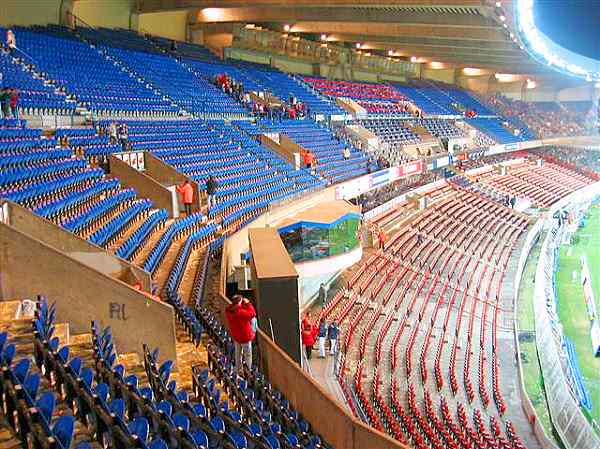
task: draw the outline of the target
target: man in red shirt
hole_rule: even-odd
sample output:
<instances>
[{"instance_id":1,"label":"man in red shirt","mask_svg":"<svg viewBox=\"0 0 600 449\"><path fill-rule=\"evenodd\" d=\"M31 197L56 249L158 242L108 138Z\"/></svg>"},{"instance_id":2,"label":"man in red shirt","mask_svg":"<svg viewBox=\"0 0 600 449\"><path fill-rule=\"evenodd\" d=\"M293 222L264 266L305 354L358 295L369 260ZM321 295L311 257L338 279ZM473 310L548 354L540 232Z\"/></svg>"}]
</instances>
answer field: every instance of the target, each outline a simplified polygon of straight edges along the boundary
<instances>
[{"instance_id":1,"label":"man in red shirt","mask_svg":"<svg viewBox=\"0 0 600 449\"><path fill-rule=\"evenodd\" d=\"M18 106L17 108L19 98L18 91L17 89L13 88L10 93L10 98L9 102L10 108L12 115L13 118L18 119Z\"/></svg>"},{"instance_id":2,"label":"man in red shirt","mask_svg":"<svg viewBox=\"0 0 600 449\"><path fill-rule=\"evenodd\" d=\"M230 334L234 342L235 354L235 366L237 373L241 372L243 365L242 361L246 364L248 368L252 368L252 342L255 337L255 330L253 325L253 321L256 317L256 313L254 308L250 301L240 295L234 295L231 304L227 306L225 313L229 328Z\"/></svg>"},{"instance_id":3,"label":"man in red shirt","mask_svg":"<svg viewBox=\"0 0 600 449\"><path fill-rule=\"evenodd\" d=\"M180 193L182 201L183 202L186 215L191 215L192 211L193 196L194 192L193 193L193 188L189 180L186 179L182 185L176 187L177 192Z\"/></svg>"},{"instance_id":4,"label":"man in red shirt","mask_svg":"<svg viewBox=\"0 0 600 449\"><path fill-rule=\"evenodd\" d=\"M302 343L305 348L307 360L311 359L312 352L315 341L319 331L319 328L312 323L310 319L310 315L307 313L303 319L301 325L301 337Z\"/></svg>"}]
</instances>

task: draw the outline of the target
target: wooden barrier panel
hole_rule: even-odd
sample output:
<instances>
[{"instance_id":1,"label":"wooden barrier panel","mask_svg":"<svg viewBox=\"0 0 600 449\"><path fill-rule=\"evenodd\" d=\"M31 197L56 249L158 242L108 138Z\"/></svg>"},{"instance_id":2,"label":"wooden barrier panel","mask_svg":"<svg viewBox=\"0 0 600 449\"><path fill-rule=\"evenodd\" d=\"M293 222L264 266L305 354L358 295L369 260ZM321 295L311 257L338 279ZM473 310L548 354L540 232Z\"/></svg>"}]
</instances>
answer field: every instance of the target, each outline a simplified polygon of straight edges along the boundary
<instances>
[{"instance_id":1,"label":"wooden barrier panel","mask_svg":"<svg viewBox=\"0 0 600 449\"><path fill-rule=\"evenodd\" d=\"M294 155L290 148L284 148L281 144L280 137L281 139L281 134L277 134L278 138L279 139L275 139L267 135L263 134L260 137L260 144L270 149L279 155L292 165L294 164Z\"/></svg>"},{"instance_id":2,"label":"wooden barrier panel","mask_svg":"<svg viewBox=\"0 0 600 449\"><path fill-rule=\"evenodd\" d=\"M142 344L161 348L161 358L176 360L176 346L174 312L170 305L153 300L125 283L100 272L22 232L4 223L0 223L0 299L31 298L41 295L56 303L58 320L68 322L73 333L89 333L92 320L97 320L102 327L111 326L118 353L136 352L142 355Z\"/></svg>"},{"instance_id":3,"label":"wooden barrier panel","mask_svg":"<svg viewBox=\"0 0 600 449\"><path fill-rule=\"evenodd\" d=\"M110 174L119 180L124 187L133 188L140 197L149 198L153 203L155 207L166 209L172 219L174 215L172 193L167 187L151 177L146 173L137 170L114 155L111 155L109 160Z\"/></svg>"},{"instance_id":4,"label":"wooden barrier panel","mask_svg":"<svg viewBox=\"0 0 600 449\"><path fill-rule=\"evenodd\" d=\"M185 180L189 180L194 190L194 202L192 205L192 211L196 212L200 211L202 200L205 195L204 191L201 192L197 182L179 172L173 167L169 165L149 152L144 152L145 169L145 173L150 177L159 183L166 186L178 185L182 184ZM180 210L183 209L180 203Z\"/></svg>"},{"instance_id":5,"label":"wooden barrier panel","mask_svg":"<svg viewBox=\"0 0 600 449\"><path fill-rule=\"evenodd\" d=\"M29 210L15 203L6 202L8 213L8 223L17 230L52 247L61 252L95 269L104 274L123 281L132 285L138 279L141 283L144 291L151 291L151 278L150 273L110 253L104 249L74 234L35 214Z\"/></svg>"}]
</instances>

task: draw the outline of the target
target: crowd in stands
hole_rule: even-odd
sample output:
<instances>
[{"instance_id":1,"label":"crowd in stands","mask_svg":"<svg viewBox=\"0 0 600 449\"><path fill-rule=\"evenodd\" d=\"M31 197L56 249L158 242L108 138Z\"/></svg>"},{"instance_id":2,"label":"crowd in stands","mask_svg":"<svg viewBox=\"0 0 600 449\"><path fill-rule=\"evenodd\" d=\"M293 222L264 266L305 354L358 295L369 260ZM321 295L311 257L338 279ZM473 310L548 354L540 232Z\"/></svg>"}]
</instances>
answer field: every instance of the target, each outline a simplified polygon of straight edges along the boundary
<instances>
[{"instance_id":1,"label":"crowd in stands","mask_svg":"<svg viewBox=\"0 0 600 449\"><path fill-rule=\"evenodd\" d=\"M382 187L377 188L363 194L352 200L353 204L360 205L363 213L368 212L385 203L415 188L435 181L441 178L442 174L439 170L435 170L401 179Z\"/></svg>"},{"instance_id":2,"label":"crowd in stands","mask_svg":"<svg viewBox=\"0 0 600 449\"><path fill-rule=\"evenodd\" d=\"M489 102L499 113L517 126L523 124L532 131L539 138L544 138L558 136L566 136L583 134L585 130L582 118L582 114L571 110L555 102L527 102L511 99L499 94L489 97Z\"/></svg>"},{"instance_id":3,"label":"crowd in stands","mask_svg":"<svg viewBox=\"0 0 600 449\"><path fill-rule=\"evenodd\" d=\"M578 169L587 170L591 170L596 172L600 172L600 147L584 147L580 146L576 147L568 146L559 146L555 147L547 147L543 149L539 149L529 150L530 153L541 157L542 156L546 157L550 156L554 158L575 165Z\"/></svg>"}]
</instances>

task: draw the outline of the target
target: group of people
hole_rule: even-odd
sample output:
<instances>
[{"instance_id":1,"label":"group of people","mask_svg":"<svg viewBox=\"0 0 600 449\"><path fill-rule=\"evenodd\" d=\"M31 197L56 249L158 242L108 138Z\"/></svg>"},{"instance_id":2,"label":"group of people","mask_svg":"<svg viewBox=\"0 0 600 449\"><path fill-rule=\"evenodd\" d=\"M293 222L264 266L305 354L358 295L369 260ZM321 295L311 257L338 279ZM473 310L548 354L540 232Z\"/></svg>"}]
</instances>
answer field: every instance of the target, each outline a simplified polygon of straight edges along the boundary
<instances>
[{"instance_id":1,"label":"group of people","mask_svg":"<svg viewBox=\"0 0 600 449\"><path fill-rule=\"evenodd\" d=\"M226 74L222 73L215 76L213 80L213 84L214 84L225 93L236 99L236 101L242 102L245 96L243 84L241 81L238 82Z\"/></svg>"},{"instance_id":2,"label":"group of people","mask_svg":"<svg viewBox=\"0 0 600 449\"><path fill-rule=\"evenodd\" d=\"M252 349L252 343L255 339L257 331L257 316L256 311L251 301L241 295L237 294L232 297L231 302L225 309L225 314L230 334L234 343L234 364L237 372L240 373L245 365L250 368L253 360ZM326 358L327 354L336 355L340 331L337 323L333 321L328 324L325 320L320 320L317 326L313 323L308 312L301 321L301 339L308 361L312 358L313 346L318 343L319 358Z\"/></svg>"},{"instance_id":3,"label":"group of people","mask_svg":"<svg viewBox=\"0 0 600 449\"><path fill-rule=\"evenodd\" d=\"M543 104L510 99L500 94L496 94L488 99L489 103L505 117L515 117L525 124L537 137L542 138L579 134L585 131L585 114L571 110L556 103L547 102Z\"/></svg>"},{"instance_id":4,"label":"group of people","mask_svg":"<svg viewBox=\"0 0 600 449\"><path fill-rule=\"evenodd\" d=\"M301 339L305 352L307 360L311 359L315 343L318 343L319 358L325 358L328 353L333 356L337 350L337 344L339 333L339 328L335 320L327 324L325 320L321 319L317 325L312 322L310 314L306 313L303 318L301 324ZM327 349L327 342L329 344Z\"/></svg>"},{"instance_id":5,"label":"group of people","mask_svg":"<svg viewBox=\"0 0 600 449\"><path fill-rule=\"evenodd\" d=\"M292 94L290 94L288 107L287 111L289 118L293 119L302 118L309 116L310 112L310 108L308 104L300 101Z\"/></svg>"},{"instance_id":6,"label":"group of people","mask_svg":"<svg viewBox=\"0 0 600 449\"><path fill-rule=\"evenodd\" d=\"M510 208L514 209L515 206L517 201L516 196L506 195L504 198L503 203L506 207L510 207Z\"/></svg>"},{"instance_id":7,"label":"group of people","mask_svg":"<svg viewBox=\"0 0 600 449\"><path fill-rule=\"evenodd\" d=\"M114 144L119 143L122 147L122 151L127 151L131 149L131 146L129 142L129 129L127 124L125 123L118 124L113 121L109 125L106 131L110 139L110 143Z\"/></svg>"},{"instance_id":8,"label":"group of people","mask_svg":"<svg viewBox=\"0 0 600 449\"><path fill-rule=\"evenodd\" d=\"M19 93L16 88L10 88L0 87L0 109L1 113L0 118L11 118L18 119L19 117L18 111ZM1 87L2 81L2 75L0 72L0 85Z\"/></svg>"},{"instance_id":9,"label":"group of people","mask_svg":"<svg viewBox=\"0 0 600 449\"><path fill-rule=\"evenodd\" d=\"M192 214L192 205L194 201L194 189L190 181L187 178L184 182L176 187L177 192L180 194L182 203L183 203L185 212L188 216ZM207 205L207 212L211 210L216 203L215 199L216 199L215 195L218 187L218 181L210 174L206 181Z\"/></svg>"}]
</instances>

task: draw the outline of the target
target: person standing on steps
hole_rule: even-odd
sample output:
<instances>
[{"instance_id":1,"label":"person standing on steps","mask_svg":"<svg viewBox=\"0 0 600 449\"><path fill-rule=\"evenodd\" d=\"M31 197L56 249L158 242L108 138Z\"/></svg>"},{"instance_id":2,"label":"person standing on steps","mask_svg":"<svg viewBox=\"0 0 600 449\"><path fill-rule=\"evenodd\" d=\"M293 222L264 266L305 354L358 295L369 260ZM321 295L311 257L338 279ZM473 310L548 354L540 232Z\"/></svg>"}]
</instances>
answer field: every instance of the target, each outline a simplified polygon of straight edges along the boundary
<instances>
[{"instance_id":1,"label":"person standing on steps","mask_svg":"<svg viewBox=\"0 0 600 449\"><path fill-rule=\"evenodd\" d=\"M234 295L232 298L232 303L225 308L225 313L228 324L230 334L234 342L235 356L235 367L238 375L242 370L244 362L250 370L252 367L252 342L255 337L255 329L253 322L256 317L256 312L251 302L246 298L240 295Z\"/></svg>"},{"instance_id":2,"label":"person standing on steps","mask_svg":"<svg viewBox=\"0 0 600 449\"><path fill-rule=\"evenodd\" d=\"M215 195L218 184L214 177L210 174L206 182L207 200L207 213L214 207L215 203Z\"/></svg>"},{"instance_id":3,"label":"person standing on steps","mask_svg":"<svg viewBox=\"0 0 600 449\"><path fill-rule=\"evenodd\" d=\"M332 321L329 325L328 330L328 337L330 344L330 355L334 356L337 349L337 342L339 334L339 329L336 322Z\"/></svg>"},{"instance_id":4,"label":"person standing on steps","mask_svg":"<svg viewBox=\"0 0 600 449\"><path fill-rule=\"evenodd\" d=\"M18 106L19 96L17 88L13 88L10 92L9 103L12 116L15 120L19 118L18 110Z\"/></svg>"},{"instance_id":5,"label":"person standing on steps","mask_svg":"<svg viewBox=\"0 0 600 449\"><path fill-rule=\"evenodd\" d=\"M307 361L311 359L313 347L319 330L310 320L310 315L307 313L302 321L301 328L301 337L302 343L305 349Z\"/></svg>"},{"instance_id":6,"label":"person standing on steps","mask_svg":"<svg viewBox=\"0 0 600 449\"><path fill-rule=\"evenodd\" d=\"M16 44L16 38L14 32L10 29L8 29L6 33L6 44L10 53L14 56L15 51L17 47Z\"/></svg>"},{"instance_id":7,"label":"person standing on steps","mask_svg":"<svg viewBox=\"0 0 600 449\"><path fill-rule=\"evenodd\" d=\"M324 319L321 319L319 324L318 333L318 342L319 358L326 358L326 352L325 345L327 337L328 331L326 323Z\"/></svg>"},{"instance_id":8,"label":"person standing on steps","mask_svg":"<svg viewBox=\"0 0 600 449\"><path fill-rule=\"evenodd\" d=\"M188 216L192 214L192 206L194 193L193 188L189 180L187 178L182 185L176 187L177 192L181 195L182 202L183 202L186 215Z\"/></svg>"}]
</instances>

